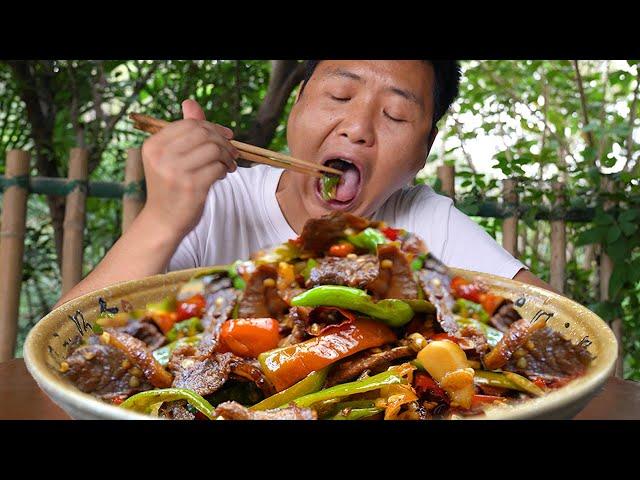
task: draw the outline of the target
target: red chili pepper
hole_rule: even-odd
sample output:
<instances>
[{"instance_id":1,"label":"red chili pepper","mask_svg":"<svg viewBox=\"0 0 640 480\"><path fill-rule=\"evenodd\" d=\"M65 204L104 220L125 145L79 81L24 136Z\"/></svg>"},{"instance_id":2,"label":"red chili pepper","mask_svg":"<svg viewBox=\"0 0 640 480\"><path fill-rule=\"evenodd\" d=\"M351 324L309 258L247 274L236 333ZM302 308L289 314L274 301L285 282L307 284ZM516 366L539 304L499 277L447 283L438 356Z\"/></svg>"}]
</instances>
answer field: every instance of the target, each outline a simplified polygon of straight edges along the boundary
<instances>
[{"instance_id":1,"label":"red chili pepper","mask_svg":"<svg viewBox=\"0 0 640 480\"><path fill-rule=\"evenodd\" d=\"M177 321L177 316L176 312L152 312L151 317L156 325L161 329L162 333L166 335Z\"/></svg>"},{"instance_id":2,"label":"red chili pepper","mask_svg":"<svg viewBox=\"0 0 640 480\"><path fill-rule=\"evenodd\" d=\"M470 282L461 277L454 277L451 282L451 288L457 298L463 298L476 303L481 303L481 295L487 291L485 287L475 282Z\"/></svg>"},{"instance_id":3,"label":"red chili pepper","mask_svg":"<svg viewBox=\"0 0 640 480\"><path fill-rule=\"evenodd\" d=\"M361 318L353 322L346 322L330 333L313 338L309 340L263 353L259 358L263 372L279 392L304 378L311 372L319 370L344 358L366 349L376 347L396 341L397 337L390 328L378 321Z\"/></svg>"},{"instance_id":4,"label":"red chili pepper","mask_svg":"<svg viewBox=\"0 0 640 480\"><path fill-rule=\"evenodd\" d=\"M195 294L195 295L184 301L178 303L176 310L177 317L176 321L180 321L195 317L202 318L206 308L206 302L202 294Z\"/></svg>"},{"instance_id":5,"label":"red chili pepper","mask_svg":"<svg viewBox=\"0 0 640 480\"><path fill-rule=\"evenodd\" d=\"M498 296L490 293L486 293L481 295L480 303L489 316L492 316L497 309L504 301L504 297Z\"/></svg>"},{"instance_id":6,"label":"red chili pepper","mask_svg":"<svg viewBox=\"0 0 640 480\"><path fill-rule=\"evenodd\" d=\"M401 232L401 229L395 229L390 227L386 227L381 230L381 231L385 237L391 241L396 241Z\"/></svg>"},{"instance_id":7,"label":"red chili pepper","mask_svg":"<svg viewBox=\"0 0 640 480\"><path fill-rule=\"evenodd\" d=\"M124 400L127 398L124 396L119 396L114 398L110 401L115 405L119 405L124 402Z\"/></svg>"},{"instance_id":8,"label":"red chili pepper","mask_svg":"<svg viewBox=\"0 0 640 480\"><path fill-rule=\"evenodd\" d=\"M271 318L250 318L248 319L233 319L225 321L222 325L219 338L221 343L221 350L223 351L227 349L236 355L243 357L250 357L255 358L261 353L276 348L280 340L279 329L279 322Z\"/></svg>"},{"instance_id":9,"label":"red chili pepper","mask_svg":"<svg viewBox=\"0 0 640 480\"><path fill-rule=\"evenodd\" d=\"M329 248L329 255L339 257L345 257L349 254L355 252L355 247L353 244L346 242L333 245Z\"/></svg>"},{"instance_id":10,"label":"red chili pepper","mask_svg":"<svg viewBox=\"0 0 640 480\"><path fill-rule=\"evenodd\" d=\"M434 400L440 403L449 403L450 401L448 395L426 372L414 372L414 377L413 386L420 397L428 396L432 400Z\"/></svg>"}]
</instances>

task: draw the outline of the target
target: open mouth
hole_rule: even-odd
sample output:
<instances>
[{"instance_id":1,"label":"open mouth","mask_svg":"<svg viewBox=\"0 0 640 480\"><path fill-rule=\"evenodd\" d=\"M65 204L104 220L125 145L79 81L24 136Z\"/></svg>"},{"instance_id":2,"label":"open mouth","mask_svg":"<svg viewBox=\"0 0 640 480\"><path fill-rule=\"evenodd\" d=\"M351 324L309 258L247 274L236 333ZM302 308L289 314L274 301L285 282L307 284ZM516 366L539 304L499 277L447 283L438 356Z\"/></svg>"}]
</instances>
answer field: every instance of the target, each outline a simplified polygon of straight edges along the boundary
<instances>
[{"instance_id":1,"label":"open mouth","mask_svg":"<svg viewBox=\"0 0 640 480\"><path fill-rule=\"evenodd\" d=\"M324 161L324 165L341 170L344 173L340 176L329 174L325 174L317 183L317 192L324 201L334 206L346 206L354 200L360 191L361 179L361 174L359 169L355 164L348 160L341 158L335 158Z\"/></svg>"}]
</instances>

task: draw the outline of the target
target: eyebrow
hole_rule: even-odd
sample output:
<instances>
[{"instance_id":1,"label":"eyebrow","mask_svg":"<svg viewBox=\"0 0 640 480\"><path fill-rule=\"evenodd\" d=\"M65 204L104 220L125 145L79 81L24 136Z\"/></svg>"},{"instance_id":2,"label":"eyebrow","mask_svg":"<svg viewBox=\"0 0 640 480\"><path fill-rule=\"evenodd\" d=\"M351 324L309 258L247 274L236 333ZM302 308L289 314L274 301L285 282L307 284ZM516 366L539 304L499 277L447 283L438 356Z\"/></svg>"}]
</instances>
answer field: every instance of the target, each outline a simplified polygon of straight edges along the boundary
<instances>
[{"instance_id":1,"label":"eyebrow","mask_svg":"<svg viewBox=\"0 0 640 480\"><path fill-rule=\"evenodd\" d=\"M386 91L396 94L417 105L422 109L424 109L422 99L412 92L408 90L395 87L388 87ZM350 71L339 68L329 71L329 75L333 76L344 77L361 82L365 82L362 77Z\"/></svg>"}]
</instances>

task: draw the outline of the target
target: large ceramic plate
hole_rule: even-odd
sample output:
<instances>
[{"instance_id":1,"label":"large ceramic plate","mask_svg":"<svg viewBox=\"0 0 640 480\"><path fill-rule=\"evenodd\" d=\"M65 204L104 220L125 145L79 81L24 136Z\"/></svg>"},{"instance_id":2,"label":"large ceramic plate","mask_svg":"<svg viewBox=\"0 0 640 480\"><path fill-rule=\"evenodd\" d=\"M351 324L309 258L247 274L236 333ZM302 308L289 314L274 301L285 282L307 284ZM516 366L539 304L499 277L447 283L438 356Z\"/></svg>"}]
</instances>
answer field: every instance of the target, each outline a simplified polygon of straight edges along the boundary
<instances>
[{"instance_id":1,"label":"large ceramic plate","mask_svg":"<svg viewBox=\"0 0 640 480\"><path fill-rule=\"evenodd\" d=\"M100 312L99 298L105 299L108 306L120 306L123 299L136 308L142 308L147 303L159 300L168 294L177 292L179 286L193 276L212 269L208 267L178 271L134 281L120 283L82 296L59 307L38 322L28 335L24 348L24 358L29 371L43 391L74 419L135 419L150 418L108 404L78 390L59 373L57 367L67 355L70 341L77 335L90 335L92 326ZM568 299L542 289L492 275L453 269L459 275L469 278L478 278L490 285L493 292L517 302L520 315L529 319L542 315L548 318L547 324L575 343L583 341L595 358L584 376L549 394L518 405L492 408L484 418L499 419L567 419L576 415L601 388L614 369L618 348L614 335L605 322L588 309Z\"/></svg>"}]
</instances>

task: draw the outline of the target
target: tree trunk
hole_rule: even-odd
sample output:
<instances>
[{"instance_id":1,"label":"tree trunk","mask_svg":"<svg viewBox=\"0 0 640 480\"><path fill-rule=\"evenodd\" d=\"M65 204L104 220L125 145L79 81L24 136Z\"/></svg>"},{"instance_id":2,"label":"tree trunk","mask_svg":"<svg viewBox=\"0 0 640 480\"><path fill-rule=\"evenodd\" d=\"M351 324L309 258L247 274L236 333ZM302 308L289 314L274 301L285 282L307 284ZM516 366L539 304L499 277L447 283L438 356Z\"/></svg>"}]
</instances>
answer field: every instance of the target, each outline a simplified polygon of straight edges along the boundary
<instances>
[{"instance_id":1,"label":"tree trunk","mask_svg":"<svg viewBox=\"0 0 640 480\"><path fill-rule=\"evenodd\" d=\"M262 147L267 147L272 139L290 95L294 88L302 81L304 74L304 64L294 60L272 60L272 69L266 94L264 99L250 128L238 136L238 140Z\"/></svg>"},{"instance_id":2,"label":"tree trunk","mask_svg":"<svg viewBox=\"0 0 640 480\"><path fill-rule=\"evenodd\" d=\"M27 114L35 147L34 152L38 174L47 177L60 177L53 147L53 136L55 124L56 110L51 79L54 74L52 61L7 61L14 74L21 99L25 102ZM54 232L58 266L61 267L61 260L63 240L63 231L62 227L65 209L65 197L48 196L47 201L51 216Z\"/></svg>"}]
</instances>

